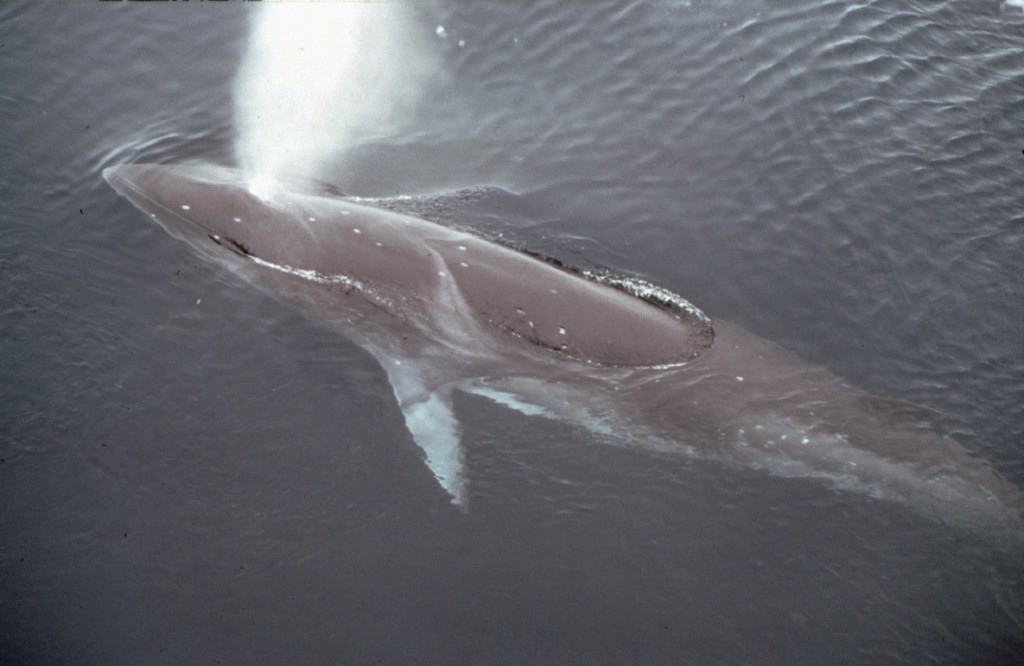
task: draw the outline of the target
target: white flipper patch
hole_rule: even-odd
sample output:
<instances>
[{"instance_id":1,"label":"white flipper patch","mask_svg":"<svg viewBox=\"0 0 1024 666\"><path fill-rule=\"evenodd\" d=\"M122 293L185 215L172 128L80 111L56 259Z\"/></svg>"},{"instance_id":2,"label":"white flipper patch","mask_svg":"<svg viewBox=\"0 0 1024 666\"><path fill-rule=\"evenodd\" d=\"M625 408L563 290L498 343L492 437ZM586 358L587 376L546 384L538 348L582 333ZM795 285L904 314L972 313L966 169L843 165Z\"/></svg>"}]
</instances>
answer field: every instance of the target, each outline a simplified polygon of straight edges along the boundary
<instances>
[{"instance_id":1,"label":"white flipper patch","mask_svg":"<svg viewBox=\"0 0 1024 666\"><path fill-rule=\"evenodd\" d=\"M553 419L557 417L544 408L525 401L513 393L501 390L480 382L476 382L459 386L466 392L487 398L495 403L519 412L527 416L542 416Z\"/></svg>"},{"instance_id":2,"label":"white flipper patch","mask_svg":"<svg viewBox=\"0 0 1024 666\"><path fill-rule=\"evenodd\" d=\"M450 383L432 388L417 369L415 362L390 358L381 363L386 369L390 383L404 417L405 423L415 442L425 455L425 462L439 483L451 497L452 503L463 507L466 503L466 495L461 446L461 427L454 413Z\"/></svg>"}]
</instances>

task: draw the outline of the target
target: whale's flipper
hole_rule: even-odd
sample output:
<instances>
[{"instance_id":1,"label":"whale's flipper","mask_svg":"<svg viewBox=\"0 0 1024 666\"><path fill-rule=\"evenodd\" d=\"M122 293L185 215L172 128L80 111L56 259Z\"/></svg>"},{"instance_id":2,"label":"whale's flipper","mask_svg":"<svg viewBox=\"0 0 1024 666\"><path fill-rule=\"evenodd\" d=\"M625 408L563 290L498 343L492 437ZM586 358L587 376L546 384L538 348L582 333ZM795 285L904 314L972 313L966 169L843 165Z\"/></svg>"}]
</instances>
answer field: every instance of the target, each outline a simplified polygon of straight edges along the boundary
<instances>
[{"instance_id":1,"label":"whale's flipper","mask_svg":"<svg viewBox=\"0 0 1024 666\"><path fill-rule=\"evenodd\" d=\"M461 426L454 413L452 392L455 382L438 383L430 381L422 363L414 359L377 356L386 371L393 391L403 415L406 426L418 447L423 451L425 462L439 483L451 497L452 503L461 507L466 507L466 493L461 446Z\"/></svg>"}]
</instances>

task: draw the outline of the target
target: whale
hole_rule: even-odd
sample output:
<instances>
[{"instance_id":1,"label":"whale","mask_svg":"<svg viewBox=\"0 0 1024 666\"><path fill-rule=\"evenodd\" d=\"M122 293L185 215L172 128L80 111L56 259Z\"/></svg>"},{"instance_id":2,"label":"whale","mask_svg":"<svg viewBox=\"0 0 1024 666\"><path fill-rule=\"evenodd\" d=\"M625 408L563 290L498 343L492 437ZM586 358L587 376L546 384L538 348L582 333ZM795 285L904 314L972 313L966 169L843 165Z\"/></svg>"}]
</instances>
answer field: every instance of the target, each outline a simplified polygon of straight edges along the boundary
<instances>
[{"instance_id":1,"label":"whale","mask_svg":"<svg viewBox=\"0 0 1024 666\"><path fill-rule=\"evenodd\" d=\"M345 196L326 185L298 180L256 185L253 177L235 168L205 163L121 164L103 170L109 186L173 236L190 244L196 253L331 327L374 357L386 375L410 436L437 485L456 507L468 511L470 499L460 425L453 398L458 391L479 396L527 415L567 422L595 441L664 455L705 459L781 477L816 479L833 490L901 504L927 519L952 526L1019 538L1024 532L1024 493L957 441L934 428L935 412L907 402L871 395L831 373L738 326L711 317L679 295L634 276L571 267L468 229L398 211L372 200Z\"/></svg>"}]
</instances>

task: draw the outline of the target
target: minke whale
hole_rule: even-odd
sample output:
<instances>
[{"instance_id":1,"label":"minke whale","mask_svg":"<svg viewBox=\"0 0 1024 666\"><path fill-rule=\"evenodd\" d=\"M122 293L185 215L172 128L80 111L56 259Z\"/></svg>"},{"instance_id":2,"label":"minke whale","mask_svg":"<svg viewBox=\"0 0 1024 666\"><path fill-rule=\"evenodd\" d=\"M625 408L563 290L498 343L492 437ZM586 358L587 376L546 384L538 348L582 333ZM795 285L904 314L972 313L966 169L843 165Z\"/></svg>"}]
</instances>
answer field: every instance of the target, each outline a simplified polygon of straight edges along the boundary
<instances>
[{"instance_id":1,"label":"minke whale","mask_svg":"<svg viewBox=\"0 0 1024 666\"><path fill-rule=\"evenodd\" d=\"M304 183L288 183L254 195L243 172L222 166L127 164L108 168L102 173L111 186L149 217L204 256L332 326L375 357L385 371L409 431L431 473L456 506L467 507L469 494L453 391L479 395L519 412L570 422L604 442L720 461L786 477L813 477L839 489L899 503L934 521L1001 534L1024 535L1024 494L954 440L940 435L928 425L928 409L872 395L727 321L713 321L681 297L641 280L577 271L467 231L391 210Z\"/></svg>"}]
</instances>

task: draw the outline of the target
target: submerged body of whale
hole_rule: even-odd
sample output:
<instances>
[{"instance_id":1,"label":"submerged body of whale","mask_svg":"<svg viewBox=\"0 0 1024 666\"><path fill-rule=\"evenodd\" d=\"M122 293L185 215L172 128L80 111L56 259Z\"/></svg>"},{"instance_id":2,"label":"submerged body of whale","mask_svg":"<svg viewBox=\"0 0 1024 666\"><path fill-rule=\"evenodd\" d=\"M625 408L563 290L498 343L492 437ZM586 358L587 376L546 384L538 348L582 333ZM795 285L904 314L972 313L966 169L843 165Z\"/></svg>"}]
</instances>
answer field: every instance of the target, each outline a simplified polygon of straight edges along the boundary
<instances>
[{"instance_id":1,"label":"submerged body of whale","mask_svg":"<svg viewBox=\"0 0 1024 666\"><path fill-rule=\"evenodd\" d=\"M457 505L468 502L458 421L453 409L453 390L475 393L522 412L569 421L615 443L698 456L760 469L776 475L821 478L836 487L903 503L921 514L940 521L1002 533L1022 534L1022 493L949 438L942 437L923 423L924 408L872 396L728 322L711 321L683 299L639 280L606 278L575 272L465 231L330 194L285 185L264 196L253 195L240 171L208 165L122 165L103 172L112 187L178 238L189 241L197 250L332 325L371 353L385 370L409 430L436 479Z\"/></svg>"}]
</instances>

